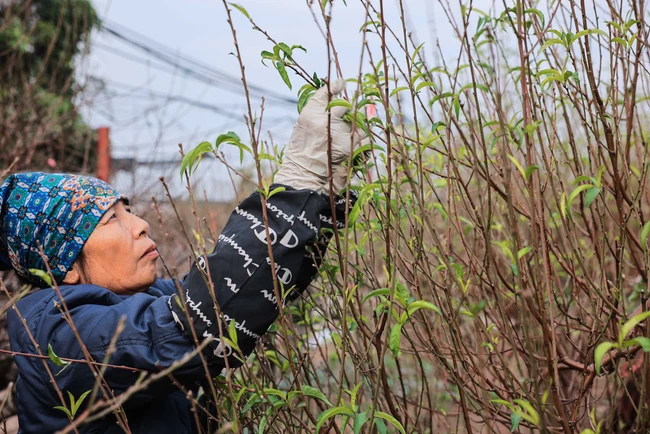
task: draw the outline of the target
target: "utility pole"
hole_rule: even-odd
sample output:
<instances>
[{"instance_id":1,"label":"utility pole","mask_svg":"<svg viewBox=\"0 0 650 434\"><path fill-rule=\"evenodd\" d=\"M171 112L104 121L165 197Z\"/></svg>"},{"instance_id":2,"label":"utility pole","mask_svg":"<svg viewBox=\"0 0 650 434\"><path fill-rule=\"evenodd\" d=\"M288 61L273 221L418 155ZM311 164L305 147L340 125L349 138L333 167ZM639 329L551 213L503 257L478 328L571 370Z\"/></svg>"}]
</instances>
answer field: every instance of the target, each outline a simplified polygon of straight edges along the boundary
<instances>
[{"instance_id":1,"label":"utility pole","mask_svg":"<svg viewBox=\"0 0 650 434\"><path fill-rule=\"evenodd\" d=\"M97 178L106 182L110 182L111 166L111 161L110 142L109 138L110 130L108 127L99 127L98 132L97 161L96 176Z\"/></svg>"}]
</instances>

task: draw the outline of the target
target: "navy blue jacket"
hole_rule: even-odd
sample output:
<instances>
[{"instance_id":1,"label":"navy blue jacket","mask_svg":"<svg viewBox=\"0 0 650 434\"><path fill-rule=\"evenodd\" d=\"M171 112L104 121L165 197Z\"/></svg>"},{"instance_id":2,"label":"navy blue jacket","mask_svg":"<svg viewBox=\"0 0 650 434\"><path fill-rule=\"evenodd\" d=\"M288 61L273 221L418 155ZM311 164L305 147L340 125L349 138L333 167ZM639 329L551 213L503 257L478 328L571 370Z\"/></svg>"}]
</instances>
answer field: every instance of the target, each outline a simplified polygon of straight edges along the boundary
<instances>
[{"instance_id":1,"label":"navy blue jacket","mask_svg":"<svg viewBox=\"0 0 650 434\"><path fill-rule=\"evenodd\" d=\"M173 281L160 279L145 292L129 296L120 296L104 288L93 285L58 286L81 339L95 362L103 362L121 317L125 318L124 328L117 339L115 348L108 362L113 365L127 366L150 372L158 372L194 349L206 337L210 343L205 350L212 376L221 372L228 358L230 368L240 364L228 346L221 343L218 324L222 323L227 338L229 323L235 321L240 351L246 356L254 349L255 343L277 317L279 304L274 296L273 281L264 226L260 196L256 192L236 208L221 234L213 252L199 259L182 283L182 292L178 293ZM321 228L333 228L329 200L313 192L289 189L272 195L266 206L272 247L278 283L285 290L293 289L287 299L295 298L310 283L316 272L318 260L331 235L322 232ZM72 363L63 370L51 361L17 355L18 377L16 385L19 422L22 434L54 432L70 424L66 414L54 406L61 406L61 402L43 365L47 363L69 405L67 391L77 398L96 384L93 372L86 363ZM189 402L171 380L164 378L131 397L123 406L131 431L138 434L157 433L193 433L197 431ZM20 300L16 305L41 352L47 354L48 343L59 357L84 360L82 348L59 308L60 301L55 289L39 290ZM21 353L39 354L18 315L11 309L7 315L12 350ZM194 390L206 375L200 357L196 356L173 373L175 379L187 389ZM116 397L138 381L140 373L116 368L107 368L103 376ZM124 432L117 426L115 416L110 416L81 426L81 433L101 433ZM214 305L207 286L208 274L212 280L218 308ZM342 219L345 213L337 201L337 218ZM76 414L81 414L86 408L85 402ZM194 342L192 329L200 338Z\"/></svg>"}]
</instances>

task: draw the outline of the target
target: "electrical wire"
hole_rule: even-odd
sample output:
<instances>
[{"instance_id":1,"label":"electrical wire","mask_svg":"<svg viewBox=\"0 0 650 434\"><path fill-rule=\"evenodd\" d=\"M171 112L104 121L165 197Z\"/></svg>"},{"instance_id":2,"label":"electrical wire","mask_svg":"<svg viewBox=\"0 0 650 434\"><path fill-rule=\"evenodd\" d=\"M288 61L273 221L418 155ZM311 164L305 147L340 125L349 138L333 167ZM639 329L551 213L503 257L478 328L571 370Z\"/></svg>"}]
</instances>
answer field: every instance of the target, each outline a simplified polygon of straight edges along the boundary
<instances>
[{"instance_id":1,"label":"electrical wire","mask_svg":"<svg viewBox=\"0 0 650 434\"><path fill-rule=\"evenodd\" d=\"M173 67L188 77L231 92L242 94L241 82L240 78L212 67L204 63L185 55L174 53L172 49L150 39L139 33L110 22L104 21L101 30L125 43L146 53L157 60ZM248 84L249 91L256 96L293 106L297 105L297 100L277 93L257 85ZM135 35L135 37L127 36L127 32Z\"/></svg>"}]
</instances>

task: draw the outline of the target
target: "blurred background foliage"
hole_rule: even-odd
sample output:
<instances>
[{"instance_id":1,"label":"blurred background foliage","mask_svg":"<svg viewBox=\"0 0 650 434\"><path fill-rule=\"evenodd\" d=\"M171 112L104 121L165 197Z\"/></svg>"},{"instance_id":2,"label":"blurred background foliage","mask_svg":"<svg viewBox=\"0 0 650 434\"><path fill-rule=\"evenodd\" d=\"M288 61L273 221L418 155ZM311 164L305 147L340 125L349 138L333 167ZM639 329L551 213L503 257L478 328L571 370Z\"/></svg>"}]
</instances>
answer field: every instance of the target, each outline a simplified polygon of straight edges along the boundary
<instances>
[{"instance_id":1,"label":"blurred background foliage","mask_svg":"<svg viewBox=\"0 0 650 434\"><path fill-rule=\"evenodd\" d=\"M30 1L0 1L0 147L4 152L0 153L0 167L11 167L15 170L47 168L63 171L86 172L93 168L95 159L94 133L84 122L77 109L83 90L76 80L76 68L93 29L101 25L90 0L34 0Z\"/></svg>"}]
</instances>

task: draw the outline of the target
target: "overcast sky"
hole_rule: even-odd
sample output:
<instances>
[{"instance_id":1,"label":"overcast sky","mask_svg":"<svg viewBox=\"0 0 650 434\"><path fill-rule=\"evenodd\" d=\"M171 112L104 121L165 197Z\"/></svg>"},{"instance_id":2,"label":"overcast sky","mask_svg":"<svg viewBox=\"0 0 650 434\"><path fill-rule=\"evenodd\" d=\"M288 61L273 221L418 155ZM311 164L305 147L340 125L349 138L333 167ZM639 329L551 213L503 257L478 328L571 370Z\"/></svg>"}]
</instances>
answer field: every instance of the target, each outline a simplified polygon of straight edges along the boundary
<instances>
[{"instance_id":1,"label":"overcast sky","mask_svg":"<svg viewBox=\"0 0 650 434\"><path fill-rule=\"evenodd\" d=\"M97 32L94 36L90 56L84 64L83 73L105 80L109 92L118 94L110 98L101 97L92 101L85 113L86 119L93 127L110 126L114 157L135 157L141 160L168 160L178 158L177 145L181 141L188 150L203 140L213 141L218 134L233 130L245 138L246 134L242 120L245 109L245 99L241 94L224 91L218 85L209 85L191 78L179 68L162 67L160 62L106 32ZM219 0L93 0L101 18L134 40L157 44L178 54L192 58L236 77L240 76L237 60L231 53L234 49L231 31L227 23L223 3ZM307 53L299 52L296 57L306 70L325 76L327 72L327 53L325 43L306 3L301 0L240 0L253 19L275 39L291 45L299 44L307 48ZM408 25L416 40L424 42L428 59L432 60L438 40L446 59L454 61L458 58L458 41L453 36L449 21L436 1L406 0ZM262 65L260 54L261 50L271 50L272 44L261 34L255 30L241 13L233 10L233 16L249 82L294 99L303 81L292 75L293 90L289 90L273 68ZM346 78L358 74L362 35L359 30L365 20L365 7L357 0L347 0L347 6L337 0L333 10L332 32ZM286 142L297 114L295 105L269 102L265 109L265 124L279 143ZM206 177L208 183L223 182L221 190L229 188L224 167L211 167L200 176ZM386 18L398 30L400 17L397 0L386 0ZM216 107L235 117L230 118L212 110L195 106L201 104ZM377 35L369 35L369 41L379 58ZM194 105L160 98L165 95L192 101ZM474 2L476 7L487 10L492 4L485 0ZM144 175L146 182L156 182L156 173ZM176 176L177 170L171 166L167 172Z\"/></svg>"}]
</instances>

